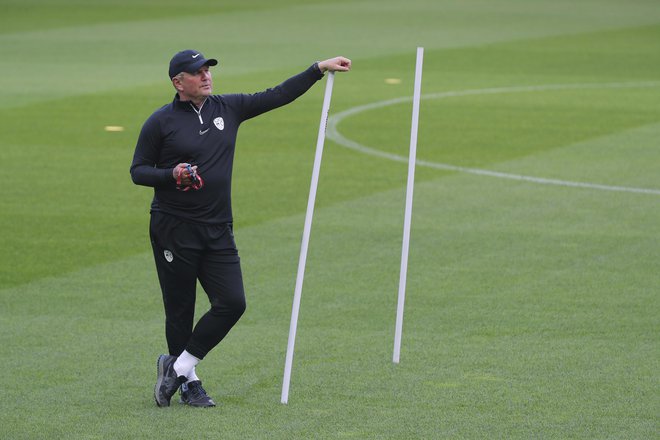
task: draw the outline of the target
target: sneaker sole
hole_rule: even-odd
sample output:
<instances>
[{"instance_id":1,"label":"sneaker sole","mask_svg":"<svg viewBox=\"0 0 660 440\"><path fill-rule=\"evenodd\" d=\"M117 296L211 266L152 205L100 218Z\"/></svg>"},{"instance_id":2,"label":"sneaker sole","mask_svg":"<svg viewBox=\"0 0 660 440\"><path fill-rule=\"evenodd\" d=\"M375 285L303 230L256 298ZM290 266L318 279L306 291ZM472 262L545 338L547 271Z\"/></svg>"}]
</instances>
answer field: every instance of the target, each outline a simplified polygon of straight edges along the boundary
<instances>
[{"instance_id":1,"label":"sneaker sole","mask_svg":"<svg viewBox=\"0 0 660 440\"><path fill-rule=\"evenodd\" d=\"M201 405L197 405L186 402L182 400L179 400L179 404L197 408L207 408L216 407L216 404Z\"/></svg>"},{"instance_id":2,"label":"sneaker sole","mask_svg":"<svg viewBox=\"0 0 660 440\"><path fill-rule=\"evenodd\" d=\"M158 407L170 407L170 401L160 402L158 398L158 391L161 387L164 376L164 365L161 361L164 357L164 355L160 355L157 361L157 381L154 390L154 400Z\"/></svg>"}]
</instances>

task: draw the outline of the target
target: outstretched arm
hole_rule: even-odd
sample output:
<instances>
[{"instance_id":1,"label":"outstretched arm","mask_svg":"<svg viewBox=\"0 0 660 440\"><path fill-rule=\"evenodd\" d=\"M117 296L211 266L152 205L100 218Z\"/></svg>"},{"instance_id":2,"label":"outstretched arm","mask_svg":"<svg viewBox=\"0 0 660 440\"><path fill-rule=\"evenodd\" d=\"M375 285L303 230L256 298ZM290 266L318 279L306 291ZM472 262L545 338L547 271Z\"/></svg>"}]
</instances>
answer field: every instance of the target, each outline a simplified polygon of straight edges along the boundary
<instances>
[{"instance_id":1,"label":"outstretched arm","mask_svg":"<svg viewBox=\"0 0 660 440\"><path fill-rule=\"evenodd\" d=\"M223 95L223 98L228 105L237 107L240 116L239 122L249 119L263 113L287 104L291 102L304 93L317 81L323 78L323 73L327 71L346 71L350 70L351 64L350 60L341 56L336 57L315 63L303 72L288 79L276 87L260 92L252 94L245 94Z\"/></svg>"}]
</instances>

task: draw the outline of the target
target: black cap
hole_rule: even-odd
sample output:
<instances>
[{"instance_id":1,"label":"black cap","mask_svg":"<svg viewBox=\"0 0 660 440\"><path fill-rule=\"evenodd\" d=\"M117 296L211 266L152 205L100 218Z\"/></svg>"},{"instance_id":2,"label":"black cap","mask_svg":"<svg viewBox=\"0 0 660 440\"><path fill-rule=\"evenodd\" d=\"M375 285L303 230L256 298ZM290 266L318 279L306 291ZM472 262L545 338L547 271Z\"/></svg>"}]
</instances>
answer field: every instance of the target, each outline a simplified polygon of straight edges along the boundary
<instances>
[{"instance_id":1,"label":"black cap","mask_svg":"<svg viewBox=\"0 0 660 440\"><path fill-rule=\"evenodd\" d=\"M215 59L207 59L198 51L188 49L179 52L172 57L169 66L169 77L172 78L178 74L184 72L192 74L197 72L203 65L214 66L219 62Z\"/></svg>"}]
</instances>

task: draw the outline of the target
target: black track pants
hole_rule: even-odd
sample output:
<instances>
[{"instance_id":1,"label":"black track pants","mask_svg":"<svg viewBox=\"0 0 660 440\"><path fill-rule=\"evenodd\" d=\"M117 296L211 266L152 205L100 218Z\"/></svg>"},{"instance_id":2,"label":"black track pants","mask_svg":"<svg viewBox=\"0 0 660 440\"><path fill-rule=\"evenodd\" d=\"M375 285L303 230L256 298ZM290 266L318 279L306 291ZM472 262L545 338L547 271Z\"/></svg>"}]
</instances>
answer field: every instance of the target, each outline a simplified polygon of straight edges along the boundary
<instances>
[{"instance_id":1,"label":"black track pants","mask_svg":"<svg viewBox=\"0 0 660 440\"><path fill-rule=\"evenodd\" d=\"M240 262L233 235L232 224L214 225L204 225L185 222L175 217L159 212L153 212L151 216L150 235L156 266L163 297L166 319L166 337L170 355L179 356L184 349L200 360L223 339L244 312L246 306ZM211 306L209 311L202 316L193 329L197 279L207 294Z\"/></svg>"}]
</instances>

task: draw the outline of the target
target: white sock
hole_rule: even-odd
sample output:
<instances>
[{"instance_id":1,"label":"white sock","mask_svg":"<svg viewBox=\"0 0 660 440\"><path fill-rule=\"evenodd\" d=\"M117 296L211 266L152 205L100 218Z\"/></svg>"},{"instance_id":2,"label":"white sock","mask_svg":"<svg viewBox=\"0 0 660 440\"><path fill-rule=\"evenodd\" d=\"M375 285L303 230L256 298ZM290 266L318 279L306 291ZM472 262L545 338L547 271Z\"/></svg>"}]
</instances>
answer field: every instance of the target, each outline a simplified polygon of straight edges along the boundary
<instances>
[{"instance_id":1,"label":"white sock","mask_svg":"<svg viewBox=\"0 0 660 440\"><path fill-rule=\"evenodd\" d=\"M174 369L178 376L183 376L188 377L191 371L200 361L200 360L184 350L174 363Z\"/></svg>"},{"instance_id":2,"label":"white sock","mask_svg":"<svg viewBox=\"0 0 660 440\"><path fill-rule=\"evenodd\" d=\"M193 368L186 377L187 377L187 379L186 383L189 383L193 381L198 381L200 380L196 374L195 367L193 367Z\"/></svg>"}]
</instances>

